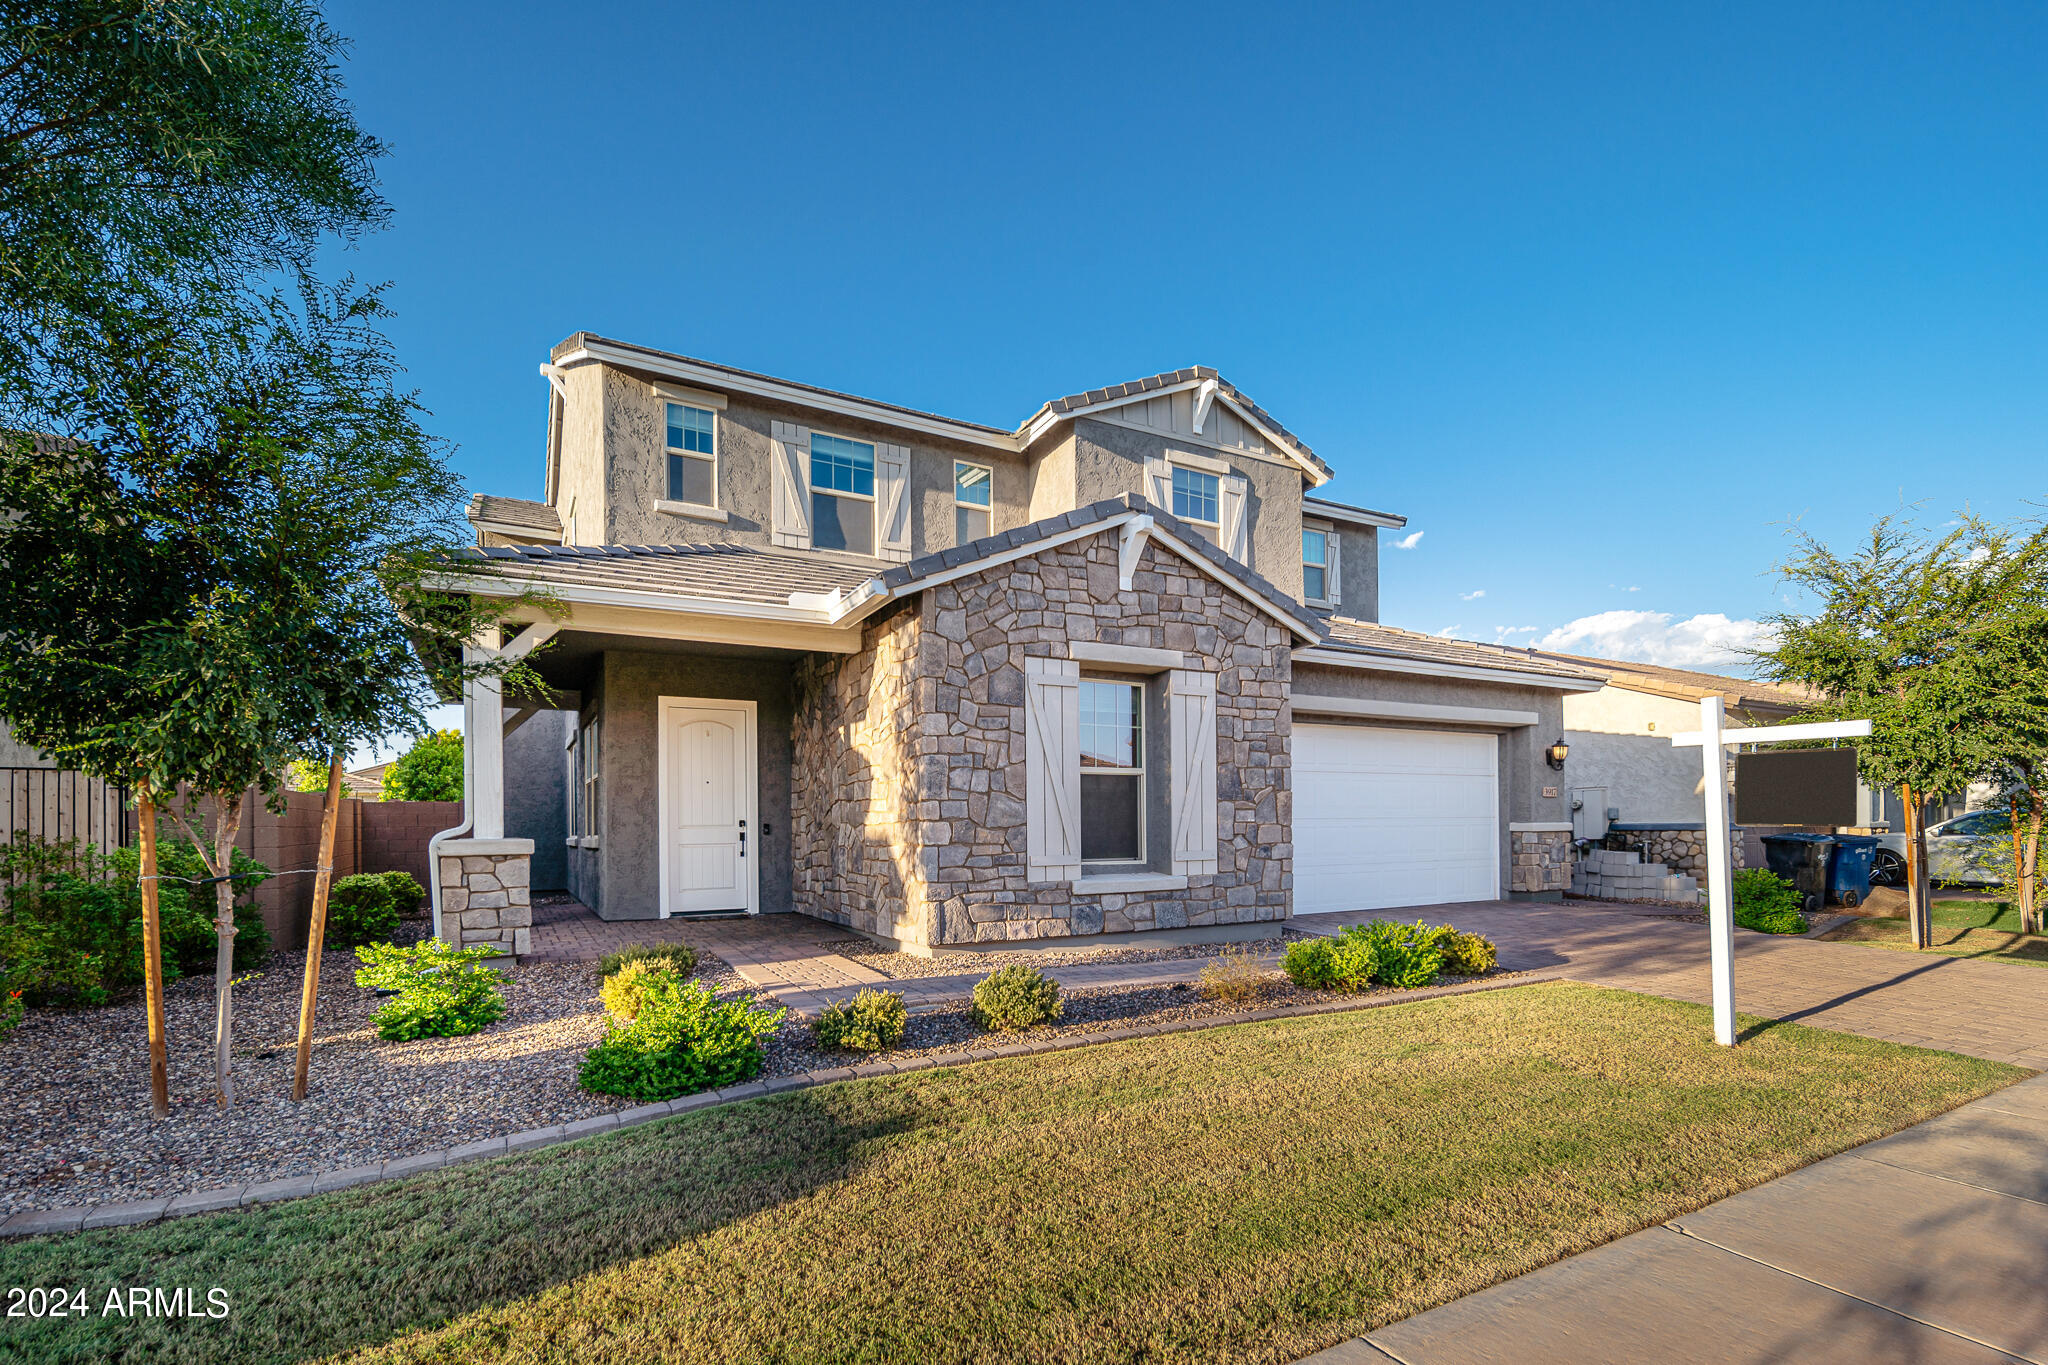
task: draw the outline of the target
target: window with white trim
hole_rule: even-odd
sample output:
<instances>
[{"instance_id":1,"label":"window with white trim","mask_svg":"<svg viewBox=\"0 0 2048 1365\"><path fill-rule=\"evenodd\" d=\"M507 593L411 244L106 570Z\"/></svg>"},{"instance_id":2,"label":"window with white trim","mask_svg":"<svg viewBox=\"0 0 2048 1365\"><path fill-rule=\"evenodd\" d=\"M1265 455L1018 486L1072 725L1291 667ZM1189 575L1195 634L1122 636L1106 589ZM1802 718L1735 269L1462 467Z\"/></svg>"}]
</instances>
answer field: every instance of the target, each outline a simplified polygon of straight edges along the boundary
<instances>
[{"instance_id":1,"label":"window with white trim","mask_svg":"<svg viewBox=\"0 0 2048 1365\"><path fill-rule=\"evenodd\" d=\"M576 748L578 788L575 794L577 823L583 835L596 835L600 830L601 801L600 734L598 717L593 716L582 728Z\"/></svg>"},{"instance_id":2,"label":"window with white trim","mask_svg":"<svg viewBox=\"0 0 2048 1365\"><path fill-rule=\"evenodd\" d=\"M1324 604L1328 599L1328 535L1326 531L1304 528L1302 538L1304 601Z\"/></svg>"},{"instance_id":3,"label":"window with white trim","mask_svg":"<svg viewBox=\"0 0 2048 1365\"><path fill-rule=\"evenodd\" d=\"M1081 856L1083 863L1139 864L1145 861L1145 776L1144 689L1143 683L1084 679L1079 684L1079 735Z\"/></svg>"},{"instance_id":4,"label":"window with white trim","mask_svg":"<svg viewBox=\"0 0 2048 1365\"><path fill-rule=\"evenodd\" d=\"M1216 474L1176 464L1172 467L1171 499L1173 515L1187 521L1212 527L1220 525L1220 479Z\"/></svg>"},{"instance_id":5,"label":"window with white trim","mask_svg":"<svg viewBox=\"0 0 2048 1365\"><path fill-rule=\"evenodd\" d=\"M954 464L955 482L955 515L956 545L962 545L992 535L992 470L989 466L956 460Z\"/></svg>"},{"instance_id":6,"label":"window with white trim","mask_svg":"<svg viewBox=\"0 0 2048 1365\"><path fill-rule=\"evenodd\" d=\"M869 556L875 553L875 447L869 443L813 432L810 437L810 458L812 518L811 541L815 548L847 551Z\"/></svg>"},{"instance_id":7,"label":"window with white trim","mask_svg":"<svg viewBox=\"0 0 2048 1365\"><path fill-rule=\"evenodd\" d=\"M667 500L706 506L716 506L716 419L713 411L671 401L666 406Z\"/></svg>"}]
</instances>

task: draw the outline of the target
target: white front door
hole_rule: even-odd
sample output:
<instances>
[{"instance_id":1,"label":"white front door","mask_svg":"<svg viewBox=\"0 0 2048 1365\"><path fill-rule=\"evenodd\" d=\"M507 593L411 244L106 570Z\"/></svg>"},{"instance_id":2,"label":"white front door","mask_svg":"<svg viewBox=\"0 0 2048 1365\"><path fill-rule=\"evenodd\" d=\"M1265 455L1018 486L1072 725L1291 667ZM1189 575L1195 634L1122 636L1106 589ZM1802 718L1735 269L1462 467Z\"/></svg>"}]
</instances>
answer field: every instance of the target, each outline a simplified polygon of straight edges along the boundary
<instances>
[{"instance_id":1,"label":"white front door","mask_svg":"<svg viewBox=\"0 0 2048 1365\"><path fill-rule=\"evenodd\" d=\"M753 703L662 698L660 731L662 858L662 915L695 911L743 910L757 913L758 822L755 817L755 712Z\"/></svg>"},{"instance_id":2,"label":"white front door","mask_svg":"<svg viewBox=\"0 0 2048 1365\"><path fill-rule=\"evenodd\" d=\"M1499 893L1500 845L1496 737L1489 733L1447 732L1297 722L1293 730L1294 914L1301 915L1495 899Z\"/></svg>"}]
</instances>

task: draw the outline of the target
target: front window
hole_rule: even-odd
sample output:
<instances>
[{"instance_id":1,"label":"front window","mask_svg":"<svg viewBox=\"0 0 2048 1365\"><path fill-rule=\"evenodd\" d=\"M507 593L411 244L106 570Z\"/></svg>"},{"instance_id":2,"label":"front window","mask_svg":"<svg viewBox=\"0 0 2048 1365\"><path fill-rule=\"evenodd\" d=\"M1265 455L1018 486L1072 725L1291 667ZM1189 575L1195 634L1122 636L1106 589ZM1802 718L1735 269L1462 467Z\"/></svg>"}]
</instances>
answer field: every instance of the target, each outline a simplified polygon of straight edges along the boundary
<instances>
[{"instance_id":1,"label":"front window","mask_svg":"<svg viewBox=\"0 0 2048 1365\"><path fill-rule=\"evenodd\" d=\"M1318 602L1327 600L1327 561L1328 545L1326 532L1304 529L1302 536L1304 572L1304 595L1307 600Z\"/></svg>"},{"instance_id":2,"label":"front window","mask_svg":"<svg viewBox=\"0 0 2048 1365\"><path fill-rule=\"evenodd\" d=\"M1131 683L1083 680L1080 685L1079 706L1082 851L1083 862L1142 862L1144 840L1144 780L1143 685Z\"/></svg>"},{"instance_id":3,"label":"front window","mask_svg":"<svg viewBox=\"0 0 2048 1365\"><path fill-rule=\"evenodd\" d=\"M961 461L955 461L956 544L964 544L992 535L992 472L990 467Z\"/></svg>"},{"instance_id":4,"label":"front window","mask_svg":"<svg viewBox=\"0 0 2048 1365\"><path fill-rule=\"evenodd\" d=\"M1174 515L1188 521L1213 526L1220 524L1220 481L1218 475L1175 465L1172 471L1172 511Z\"/></svg>"},{"instance_id":5,"label":"front window","mask_svg":"<svg viewBox=\"0 0 2048 1365\"><path fill-rule=\"evenodd\" d=\"M601 771L599 745L599 721L594 717L583 726L577 749L580 782L576 797L581 829L584 834L597 834L600 829Z\"/></svg>"},{"instance_id":6,"label":"front window","mask_svg":"<svg viewBox=\"0 0 2048 1365\"><path fill-rule=\"evenodd\" d=\"M875 447L871 444L815 433L811 434L812 546L872 556L875 544Z\"/></svg>"},{"instance_id":7,"label":"front window","mask_svg":"<svg viewBox=\"0 0 2048 1365\"><path fill-rule=\"evenodd\" d=\"M707 506L715 506L715 417L713 411L670 402L666 407L667 493L668 500Z\"/></svg>"}]
</instances>

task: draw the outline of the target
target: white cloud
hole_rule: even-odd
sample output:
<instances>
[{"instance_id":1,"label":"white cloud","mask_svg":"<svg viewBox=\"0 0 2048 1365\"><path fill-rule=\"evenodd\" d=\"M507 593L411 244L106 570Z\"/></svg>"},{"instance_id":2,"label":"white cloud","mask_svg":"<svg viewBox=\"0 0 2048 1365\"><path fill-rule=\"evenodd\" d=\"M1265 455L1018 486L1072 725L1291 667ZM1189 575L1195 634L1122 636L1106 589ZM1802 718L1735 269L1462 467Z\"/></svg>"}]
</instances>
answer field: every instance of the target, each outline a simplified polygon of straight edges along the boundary
<instances>
[{"instance_id":1,"label":"white cloud","mask_svg":"<svg viewBox=\"0 0 2048 1365\"><path fill-rule=\"evenodd\" d=\"M1460 599L1466 601L1471 601L1483 598L1487 595L1485 589L1479 589L1468 593L1460 594Z\"/></svg>"},{"instance_id":2,"label":"white cloud","mask_svg":"<svg viewBox=\"0 0 2048 1365\"><path fill-rule=\"evenodd\" d=\"M1497 641L1505 641L1508 637L1525 634L1534 635L1540 632L1540 627L1519 627L1495 626Z\"/></svg>"},{"instance_id":3,"label":"white cloud","mask_svg":"<svg viewBox=\"0 0 2048 1365\"><path fill-rule=\"evenodd\" d=\"M1391 542L1393 548L1401 550L1410 550L1415 549L1425 532L1417 530L1402 538Z\"/></svg>"},{"instance_id":4,"label":"white cloud","mask_svg":"<svg viewBox=\"0 0 2048 1365\"><path fill-rule=\"evenodd\" d=\"M1436 634L1438 638L1452 639L1461 638L1461 627L1457 625L1452 625L1439 630Z\"/></svg>"},{"instance_id":5,"label":"white cloud","mask_svg":"<svg viewBox=\"0 0 2048 1365\"><path fill-rule=\"evenodd\" d=\"M1584 616L1550 632L1536 643L1543 649L1684 668L1715 668L1744 662L1743 649L1758 647L1766 641L1765 628L1755 620L1734 620L1721 613L1704 613L1676 622L1670 612L1612 610Z\"/></svg>"}]
</instances>

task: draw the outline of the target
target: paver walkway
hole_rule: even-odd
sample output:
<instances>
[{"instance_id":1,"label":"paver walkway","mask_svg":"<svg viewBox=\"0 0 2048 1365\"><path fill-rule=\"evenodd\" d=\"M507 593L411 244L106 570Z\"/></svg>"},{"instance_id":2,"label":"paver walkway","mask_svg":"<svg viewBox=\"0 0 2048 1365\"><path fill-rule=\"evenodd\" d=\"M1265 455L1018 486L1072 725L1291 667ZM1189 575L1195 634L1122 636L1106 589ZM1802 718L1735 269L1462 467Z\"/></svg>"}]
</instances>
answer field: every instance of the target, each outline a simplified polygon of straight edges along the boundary
<instances>
[{"instance_id":1,"label":"paver walkway","mask_svg":"<svg viewBox=\"0 0 2048 1365\"><path fill-rule=\"evenodd\" d=\"M2038 1292L2039 1268L2048 1256L2048 1158L2039 1137L2048 1116L2048 1077L2032 1079L1921 1124L1670 1221L1319 1353L1302 1365L1578 1365L1646 1361L1676 1365L1849 1364L1869 1362L2048 1362L2048 1306Z\"/></svg>"}]
</instances>

